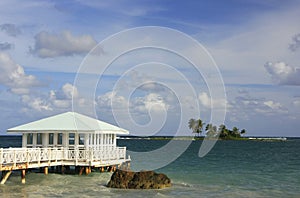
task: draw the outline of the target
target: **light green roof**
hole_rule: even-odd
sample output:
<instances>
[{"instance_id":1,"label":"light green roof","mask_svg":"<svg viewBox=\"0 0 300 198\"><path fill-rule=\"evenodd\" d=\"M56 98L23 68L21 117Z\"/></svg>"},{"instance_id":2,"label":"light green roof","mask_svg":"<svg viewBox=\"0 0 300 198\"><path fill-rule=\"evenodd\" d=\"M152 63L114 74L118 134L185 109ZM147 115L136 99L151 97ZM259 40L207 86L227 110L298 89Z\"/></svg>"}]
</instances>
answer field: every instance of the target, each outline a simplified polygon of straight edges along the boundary
<instances>
[{"instance_id":1,"label":"light green roof","mask_svg":"<svg viewBox=\"0 0 300 198\"><path fill-rule=\"evenodd\" d=\"M24 133L37 132L43 133L44 132L98 132L107 133L126 134L130 133L126 130L105 122L74 112L67 112L50 117L46 118L22 125L12 128L8 129L7 132L20 132Z\"/></svg>"}]
</instances>

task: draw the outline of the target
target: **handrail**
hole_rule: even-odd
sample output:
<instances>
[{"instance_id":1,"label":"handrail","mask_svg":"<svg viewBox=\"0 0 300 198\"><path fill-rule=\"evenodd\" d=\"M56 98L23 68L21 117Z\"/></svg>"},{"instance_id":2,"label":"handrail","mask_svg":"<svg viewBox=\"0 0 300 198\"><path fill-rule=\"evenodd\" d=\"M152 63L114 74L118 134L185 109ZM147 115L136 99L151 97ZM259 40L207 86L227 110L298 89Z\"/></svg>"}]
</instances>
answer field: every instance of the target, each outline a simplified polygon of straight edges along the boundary
<instances>
[{"instance_id":1,"label":"handrail","mask_svg":"<svg viewBox=\"0 0 300 198\"><path fill-rule=\"evenodd\" d=\"M12 165L16 166L16 164L26 163L30 164L31 163L36 163L40 164L41 162L62 161L74 161L76 164L81 161L91 162L96 161L100 161L117 160L126 159L126 147L112 147L90 148L86 149L78 148L63 148L53 147L51 148L4 148L6 149L0 148L0 167L8 165Z\"/></svg>"}]
</instances>

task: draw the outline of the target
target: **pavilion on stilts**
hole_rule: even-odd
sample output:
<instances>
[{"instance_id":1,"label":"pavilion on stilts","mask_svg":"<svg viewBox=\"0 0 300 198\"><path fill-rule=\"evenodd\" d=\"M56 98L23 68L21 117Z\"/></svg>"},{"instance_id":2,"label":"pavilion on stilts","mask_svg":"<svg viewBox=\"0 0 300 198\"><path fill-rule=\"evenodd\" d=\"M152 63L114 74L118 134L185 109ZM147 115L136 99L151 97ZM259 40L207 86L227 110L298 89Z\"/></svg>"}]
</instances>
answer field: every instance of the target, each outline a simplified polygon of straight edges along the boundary
<instances>
[{"instance_id":1,"label":"pavilion on stilts","mask_svg":"<svg viewBox=\"0 0 300 198\"><path fill-rule=\"evenodd\" d=\"M4 184L10 175L14 170L21 170L21 181L25 184L25 174L28 169L43 168L45 174L48 174L48 167L56 168L62 172L67 168L74 167L79 174L85 173L89 174L93 168L98 168L102 171L106 168L112 170L122 166L127 168L130 164L130 156L126 156L126 147L117 147L117 135L126 135L130 133L126 130L96 119L74 112L67 112L61 114L46 118L6 130L9 134L16 133L22 134L22 148L0 148L0 169L2 176L0 183Z\"/></svg>"}]
</instances>

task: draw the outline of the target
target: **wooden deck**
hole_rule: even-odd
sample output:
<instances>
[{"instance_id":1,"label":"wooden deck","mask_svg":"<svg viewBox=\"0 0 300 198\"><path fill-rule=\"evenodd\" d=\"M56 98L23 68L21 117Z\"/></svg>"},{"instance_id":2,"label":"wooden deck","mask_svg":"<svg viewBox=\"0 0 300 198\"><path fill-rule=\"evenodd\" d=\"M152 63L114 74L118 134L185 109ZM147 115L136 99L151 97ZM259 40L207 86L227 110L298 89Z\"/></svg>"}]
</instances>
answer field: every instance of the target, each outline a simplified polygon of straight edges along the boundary
<instances>
[{"instance_id":1,"label":"wooden deck","mask_svg":"<svg viewBox=\"0 0 300 198\"><path fill-rule=\"evenodd\" d=\"M45 168L56 166L62 166L89 167L89 169L92 167L97 167L118 166L130 162L130 157L126 159L126 147L110 147L94 148L86 149L80 148L76 148L72 149L68 148L16 148L0 149L0 171L7 173L4 176L1 181L3 185L13 170L22 170L22 176L25 180L25 170L29 169L46 167Z\"/></svg>"}]
</instances>

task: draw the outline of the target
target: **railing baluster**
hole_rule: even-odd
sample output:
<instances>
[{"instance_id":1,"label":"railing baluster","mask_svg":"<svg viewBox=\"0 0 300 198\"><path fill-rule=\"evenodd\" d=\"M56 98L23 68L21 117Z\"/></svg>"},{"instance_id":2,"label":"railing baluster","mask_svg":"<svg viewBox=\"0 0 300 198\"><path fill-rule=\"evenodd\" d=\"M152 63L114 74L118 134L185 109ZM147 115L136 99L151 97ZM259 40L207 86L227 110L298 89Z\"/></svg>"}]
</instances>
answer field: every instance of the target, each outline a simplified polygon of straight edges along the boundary
<instances>
[{"instance_id":1,"label":"railing baluster","mask_svg":"<svg viewBox=\"0 0 300 198\"><path fill-rule=\"evenodd\" d=\"M13 150L13 154L14 158L13 156L13 162L15 168L16 166L16 150Z\"/></svg>"}]
</instances>

